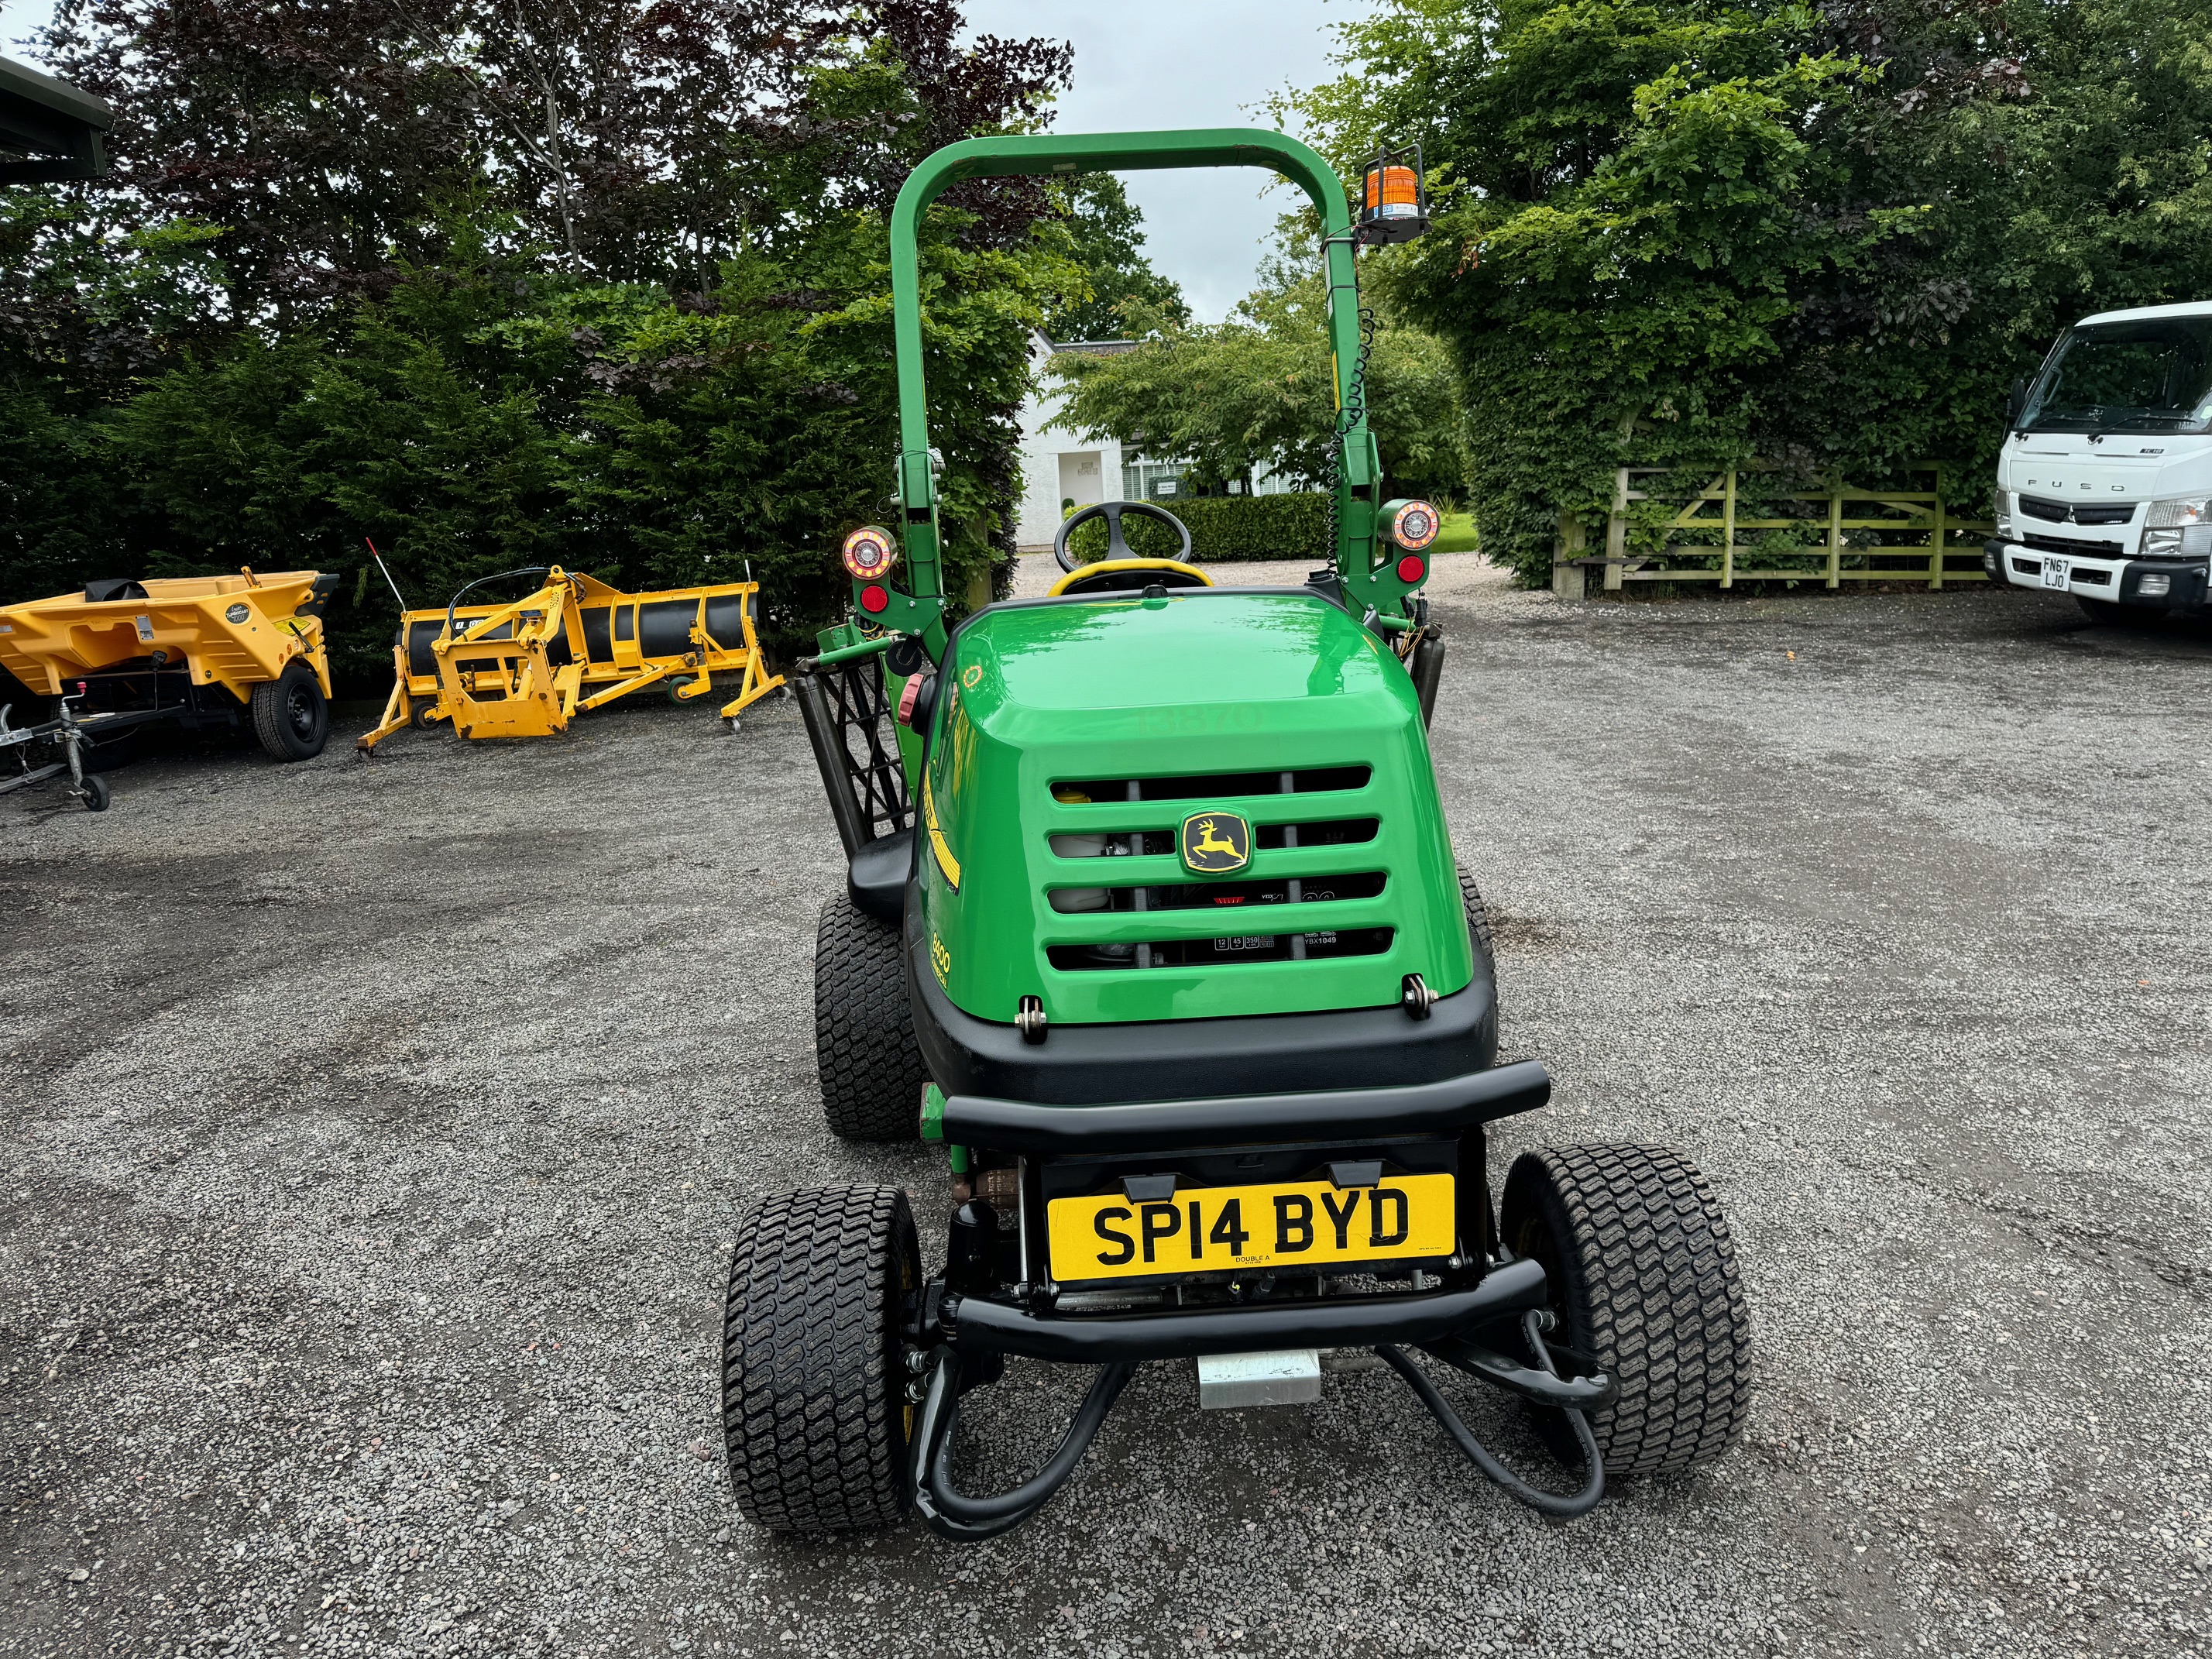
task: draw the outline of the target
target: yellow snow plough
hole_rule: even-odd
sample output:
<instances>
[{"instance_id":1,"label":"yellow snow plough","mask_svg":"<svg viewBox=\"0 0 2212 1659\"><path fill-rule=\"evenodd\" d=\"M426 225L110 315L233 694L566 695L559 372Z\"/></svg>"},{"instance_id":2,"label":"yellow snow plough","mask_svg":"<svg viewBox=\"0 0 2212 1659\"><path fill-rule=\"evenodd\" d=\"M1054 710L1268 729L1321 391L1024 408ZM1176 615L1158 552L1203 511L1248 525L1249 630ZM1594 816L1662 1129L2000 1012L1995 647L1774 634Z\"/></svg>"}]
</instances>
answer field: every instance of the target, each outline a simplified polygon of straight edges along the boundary
<instances>
[{"instance_id":1,"label":"yellow snow plough","mask_svg":"<svg viewBox=\"0 0 2212 1659\"><path fill-rule=\"evenodd\" d=\"M549 567L505 572L466 585L444 609L404 611L394 649L395 682L381 722L356 742L363 755L404 726L426 729L441 720L471 738L538 737L562 732L574 715L658 684L680 702L708 696L715 672L739 675L738 694L719 711L726 719L784 684L782 676L769 676L757 633L759 586L750 580L631 594L580 573ZM517 576L541 576L543 584L525 598L498 605L461 603L472 588Z\"/></svg>"}]
</instances>

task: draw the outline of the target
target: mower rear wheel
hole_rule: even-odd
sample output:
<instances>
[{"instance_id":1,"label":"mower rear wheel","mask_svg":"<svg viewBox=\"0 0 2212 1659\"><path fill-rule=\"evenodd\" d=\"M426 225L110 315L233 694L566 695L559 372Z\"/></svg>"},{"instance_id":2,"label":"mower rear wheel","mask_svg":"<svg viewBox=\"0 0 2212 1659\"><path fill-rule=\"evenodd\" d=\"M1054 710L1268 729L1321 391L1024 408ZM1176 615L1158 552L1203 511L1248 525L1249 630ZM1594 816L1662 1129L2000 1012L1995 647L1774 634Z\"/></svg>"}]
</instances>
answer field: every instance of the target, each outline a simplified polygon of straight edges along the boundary
<instances>
[{"instance_id":1,"label":"mower rear wheel","mask_svg":"<svg viewBox=\"0 0 2212 1659\"><path fill-rule=\"evenodd\" d=\"M1495 981L1494 942L1486 903L1474 878L1462 862L1456 866L1462 899L1475 955L1479 963L1490 969L1492 979Z\"/></svg>"},{"instance_id":2,"label":"mower rear wheel","mask_svg":"<svg viewBox=\"0 0 2212 1659\"><path fill-rule=\"evenodd\" d=\"M848 1532L896 1524L909 1502L906 1465L912 1425L901 1331L907 1299L918 1293L922 1280L917 1237L906 1195L895 1187L856 1187L806 1191L767 1198L744 1220L738 1235L727 1291L722 1364L723 1423L728 1468L737 1506L752 1523L786 1533Z\"/></svg>"},{"instance_id":3,"label":"mower rear wheel","mask_svg":"<svg viewBox=\"0 0 2212 1659\"><path fill-rule=\"evenodd\" d=\"M282 763L309 760L320 753L326 739L329 720L327 702L313 668L303 658L294 658L275 680L257 684L251 690L250 707L256 734L265 752Z\"/></svg>"},{"instance_id":4,"label":"mower rear wheel","mask_svg":"<svg viewBox=\"0 0 2212 1659\"><path fill-rule=\"evenodd\" d=\"M1614 1403L1589 1416L1608 1475L1628 1476L1678 1472L1717 1456L1737 1437L1747 1413L1752 1379L1748 1321L1729 1229L1705 1177L1687 1159L1663 1146L1595 1145L1533 1151L1516 1158L1507 1177L1502 1205L1503 1240L1514 1255L1535 1258L1546 1269L1560 1340L1591 1357L1620 1387ZM1562 1462L1579 1462L1567 1422L1556 1410L1540 1410L1536 1424Z\"/></svg>"},{"instance_id":5,"label":"mower rear wheel","mask_svg":"<svg viewBox=\"0 0 2212 1659\"><path fill-rule=\"evenodd\" d=\"M815 967L815 1010L818 1073L828 1126L842 1139L872 1142L905 1142L919 1136L921 1095L928 1076L916 1041L901 960L900 927L861 911L845 893L827 900L819 918Z\"/></svg>"}]
</instances>

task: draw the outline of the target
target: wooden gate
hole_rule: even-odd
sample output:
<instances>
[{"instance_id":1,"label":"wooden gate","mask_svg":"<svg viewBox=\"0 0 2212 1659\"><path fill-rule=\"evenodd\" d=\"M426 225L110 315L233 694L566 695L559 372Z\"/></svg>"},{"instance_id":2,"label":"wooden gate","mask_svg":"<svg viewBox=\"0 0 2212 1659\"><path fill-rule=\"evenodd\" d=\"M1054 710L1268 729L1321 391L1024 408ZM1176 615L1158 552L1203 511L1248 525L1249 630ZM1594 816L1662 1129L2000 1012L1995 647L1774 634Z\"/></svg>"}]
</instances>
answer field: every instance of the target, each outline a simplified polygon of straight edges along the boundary
<instances>
[{"instance_id":1,"label":"wooden gate","mask_svg":"<svg viewBox=\"0 0 2212 1659\"><path fill-rule=\"evenodd\" d=\"M1820 582L1832 589L1847 581L1922 581L1931 589L1989 580L1981 565L1981 540L1995 529L1991 521L1955 516L1944 504L1943 485L1956 465L1936 461L1901 470L1907 483L1928 480L1929 488L1856 487L1839 477L1815 490L1755 491L1755 512L1788 502L1782 516L1753 516L1740 510L1744 477L1774 470L1762 465L1726 469L1694 495L1656 495L1637 486L1670 469L1619 468L1602 554L1589 550L1585 524L1576 515L1562 514L1553 562L1553 590L1565 597L1583 597L1589 571L1601 570L1604 591L1620 591L1628 582L1717 582L1724 589L1748 581ZM1633 504L1656 501L1682 505L1654 526L1650 513L1635 514ZM1659 542L1631 550L1632 539L1648 543L1655 528ZM1632 534L1636 518L1644 522L1642 535Z\"/></svg>"}]
</instances>

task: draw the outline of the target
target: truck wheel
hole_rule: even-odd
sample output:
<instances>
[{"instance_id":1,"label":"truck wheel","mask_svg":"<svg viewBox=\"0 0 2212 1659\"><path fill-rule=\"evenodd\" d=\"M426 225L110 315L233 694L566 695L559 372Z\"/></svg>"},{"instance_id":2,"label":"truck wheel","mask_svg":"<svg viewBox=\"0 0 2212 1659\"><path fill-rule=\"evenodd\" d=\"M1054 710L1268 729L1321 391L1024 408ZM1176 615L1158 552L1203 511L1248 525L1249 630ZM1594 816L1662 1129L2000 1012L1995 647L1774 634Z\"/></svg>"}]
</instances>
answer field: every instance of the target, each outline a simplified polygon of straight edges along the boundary
<instances>
[{"instance_id":1,"label":"truck wheel","mask_svg":"<svg viewBox=\"0 0 2212 1659\"><path fill-rule=\"evenodd\" d=\"M903 976L899 927L861 911L846 894L835 894L825 902L819 920L815 967L815 1006L817 1066L827 1123L836 1137L851 1141L895 1142L915 1139L920 1127L921 1093L928 1077L916 1042Z\"/></svg>"},{"instance_id":2,"label":"truck wheel","mask_svg":"<svg viewBox=\"0 0 2212 1659\"><path fill-rule=\"evenodd\" d=\"M294 658L275 680L254 685L249 705L257 737L268 755L281 763L293 763L313 758L323 750L328 731L328 705L312 667L304 659Z\"/></svg>"},{"instance_id":3,"label":"truck wheel","mask_svg":"<svg viewBox=\"0 0 2212 1659\"><path fill-rule=\"evenodd\" d=\"M1627 1476L1677 1472L1719 1455L1738 1436L1747 1412L1751 1385L1749 1330L1729 1230L1704 1177L1686 1158L1662 1146L1592 1145L1524 1152L1509 1172L1503 1199L1502 1231L1510 1250L1540 1261L1547 1272L1560 1340L1593 1357L1620 1385L1615 1403L1590 1415L1589 1422L1608 1474ZM1567 1425L1559 1412L1538 1411L1538 1428L1564 1462L1579 1462Z\"/></svg>"},{"instance_id":4,"label":"truck wheel","mask_svg":"<svg viewBox=\"0 0 2212 1659\"><path fill-rule=\"evenodd\" d=\"M920 1291L921 1275L916 1233L905 1194L891 1187L854 1187L787 1194L763 1200L740 1224L726 1297L722 1368L723 1423L728 1468L737 1506L748 1521L782 1533L844 1532L893 1525L908 1504L906 1463L912 1423L900 1329L906 1299Z\"/></svg>"}]
</instances>

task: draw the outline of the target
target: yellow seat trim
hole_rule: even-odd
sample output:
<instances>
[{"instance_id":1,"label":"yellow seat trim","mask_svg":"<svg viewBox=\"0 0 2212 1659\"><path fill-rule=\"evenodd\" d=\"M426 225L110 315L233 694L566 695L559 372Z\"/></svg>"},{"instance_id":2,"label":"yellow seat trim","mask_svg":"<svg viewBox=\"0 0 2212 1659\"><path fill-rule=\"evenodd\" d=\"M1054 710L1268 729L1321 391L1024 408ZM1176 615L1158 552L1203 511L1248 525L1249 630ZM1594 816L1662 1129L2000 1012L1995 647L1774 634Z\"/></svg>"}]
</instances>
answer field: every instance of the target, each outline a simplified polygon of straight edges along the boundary
<instances>
[{"instance_id":1,"label":"yellow seat trim","mask_svg":"<svg viewBox=\"0 0 2212 1659\"><path fill-rule=\"evenodd\" d=\"M1048 591L1048 597L1061 596L1069 585L1079 579L1102 574L1145 570L1172 571L1194 577L1201 586L1213 586L1209 576L1196 567L1175 560L1154 558L1104 561L1080 566L1074 571L1065 573Z\"/></svg>"}]
</instances>

